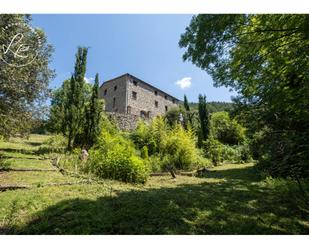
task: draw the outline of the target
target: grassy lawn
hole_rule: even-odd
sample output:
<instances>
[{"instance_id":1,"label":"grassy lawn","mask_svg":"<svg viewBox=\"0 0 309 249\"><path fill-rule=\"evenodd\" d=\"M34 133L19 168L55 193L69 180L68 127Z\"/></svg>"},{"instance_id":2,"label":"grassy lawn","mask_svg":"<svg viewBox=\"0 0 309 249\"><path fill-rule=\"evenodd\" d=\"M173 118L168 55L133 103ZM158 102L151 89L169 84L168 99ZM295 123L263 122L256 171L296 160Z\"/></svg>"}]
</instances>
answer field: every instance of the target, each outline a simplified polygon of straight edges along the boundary
<instances>
[{"instance_id":1,"label":"grassy lawn","mask_svg":"<svg viewBox=\"0 0 309 249\"><path fill-rule=\"evenodd\" d=\"M309 208L304 202L301 194L295 183L285 180L274 180L262 177L252 164L245 164L237 165L233 164L214 168L206 176L201 178L185 176L178 176L176 181L167 176L159 176L153 177L144 185L133 185L108 180L103 184L79 184L68 186L41 186L48 183L75 182L79 180L62 174L58 172L26 172L0 171L0 184L28 184L34 188L0 192L0 234L176 234L309 234ZM10 161L10 168L40 168L49 169L53 167L48 160L43 159L35 153L39 146L46 137L42 136L32 135L29 140L17 139L7 142L0 142L0 153ZM305 183L308 191L309 184Z\"/></svg>"}]
</instances>

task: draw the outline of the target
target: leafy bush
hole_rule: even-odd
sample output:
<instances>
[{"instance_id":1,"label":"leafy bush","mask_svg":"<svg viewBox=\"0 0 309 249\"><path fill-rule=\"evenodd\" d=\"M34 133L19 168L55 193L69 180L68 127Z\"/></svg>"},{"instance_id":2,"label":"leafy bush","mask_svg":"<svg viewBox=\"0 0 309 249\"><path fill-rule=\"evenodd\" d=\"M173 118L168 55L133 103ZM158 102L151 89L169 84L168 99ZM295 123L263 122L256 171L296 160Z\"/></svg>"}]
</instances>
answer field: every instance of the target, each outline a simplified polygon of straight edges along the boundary
<instances>
[{"instance_id":1,"label":"leafy bush","mask_svg":"<svg viewBox=\"0 0 309 249\"><path fill-rule=\"evenodd\" d=\"M165 120L161 117L157 117L152 120L150 124L148 126L144 121L140 120L135 131L130 136L132 140L138 149L142 149L146 145L148 149L149 156L160 153L160 152L164 149L168 130L168 126Z\"/></svg>"},{"instance_id":2,"label":"leafy bush","mask_svg":"<svg viewBox=\"0 0 309 249\"><path fill-rule=\"evenodd\" d=\"M144 146L141 151L141 158L146 159L148 159L149 155L148 154L148 150L147 146Z\"/></svg>"},{"instance_id":3,"label":"leafy bush","mask_svg":"<svg viewBox=\"0 0 309 249\"><path fill-rule=\"evenodd\" d=\"M194 163L197 156L197 150L195 146L195 142L194 137L192 132L184 130L181 125L177 124L168 134L165 147L162 155L168 156L170 166L179 169L191 169Z\"/></svg>"},{"instance_id":4,"label":"leafy bush","mask_svg":"<svg viewBox=\"0 0 309 249\"><path fill-rule=\"evenodd\" d=\"M155 117L148 126L145 122L139 122L136 130L131 134L131 138L138 149L140 149L143 158L148 158L145 154L147 148L150 158L148 162L153 171L157 171L170 169L170 168L186 170L201 167L206 167L210 165L209 160L204 159L199 151L195 146L196 143L194 134L190 129L186 130L179 124L175 124L171 127L168 125L166 120L161 117Z\"/></svg>"},{"instance_id":5,"label":"leafy bush","mask_svg":"<svg viewBox=\"0 0 309 249\"><path fill-rule=\"evenodd\" d=\"M228 113L226 112L216 112L218 113L214 113L211 115L210 124L210 132L214 139L215 139L224 144L235 145L236 145L240 144L244 142L246 138L245 133L245 128L240 125L235 119L231 119Z\"/></svg>"},{"instance_id":6,"label":"leafy bush","mask_svg":"<svg viewBox=\"0 0 309 249\"><path fill-rule=\"evenodd\" d=\"M155 155L157 156L152 156L148 158L147 162L149 166L149 167L151 170L151 172L159 172L163 170L164 169L163 165L162 160L159 156Z\"/></svg>"},{"instance_id":7,"label":"leafy bush","mask_svg":"<svg viewBox=\"0 0 309 249\"><path fill-rule=\"evenodd\" d=\"M201 151L200 150L196 157L193 164L194 164L193 168L198 169L203 168L207 168L212 166L212 163L210 159L206 158L203 156Z\"/></svg>"},{"instance_id":8,"label":"leafy bush","mask_svg":"<svg viewBox=\"0 0 309 249\"><path fill-rule=\"evenodd\" d=\"M206 141L204 142L204 146L206 157L210 158L210 159L213 163L216 166L223 161L223 144L221 143L217 140L212 137L211 137Z\"/></svg>"},{"instance_id":9,"label":"leafy bush","mask_svg":"<svg viewBox=\"0 0 309 249\"><path fill-rule=\"evenodd\" d=\"M147 180L150 171L147 164L140 157L136 156L136 152L134 146L130 140L126 139L119 133L110 133L104 130L101 135L99 139L98 145L89 152L90 156L87 164L86 171L90 172L101 178L106 178L118 180L126 182L143 183Z\"/></svg>"},{"instance_id":10,"label":"leafy bush","mask_svg":"<svg viewBox=\"0 0 309 249\"><path fill-rule=\"evenodd\" d=\"M220 142L212 137L210 137L204 144L205 155L212 160L212 161L215 166L225 161L227 162L234 163L240 163L249 162L252 160L250 148L248 143L246 141L244 144L240 145L233 145L233 146L220 143Z\"/></svg>"}]
</instances>

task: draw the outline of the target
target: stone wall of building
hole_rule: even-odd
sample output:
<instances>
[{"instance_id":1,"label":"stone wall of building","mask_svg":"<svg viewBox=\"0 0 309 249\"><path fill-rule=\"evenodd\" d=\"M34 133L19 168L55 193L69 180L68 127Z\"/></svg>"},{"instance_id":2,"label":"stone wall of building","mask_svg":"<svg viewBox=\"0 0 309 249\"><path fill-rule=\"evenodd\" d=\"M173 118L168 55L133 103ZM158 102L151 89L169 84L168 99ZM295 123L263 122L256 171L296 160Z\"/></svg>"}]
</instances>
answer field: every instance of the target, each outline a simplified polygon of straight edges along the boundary
<instances>
[{"instance_id":1,"label":"stone wall of building","mask_svg":"<svg viewBox=\"0 0 309 249\"><path fill-rule=\"evenodd\" d=\"M126 113L126 106L127 106L126 102L127 96L126 81L126 76L122 76L106 82L99 88L100 96L104 99L105 111L109 112L113 112Z\"/></svg>"},{"instance_id":2,"label":"stone wall of building","mask_svg":"<svg viewBox=\"0 0 309 249\"><path fill-rule=\"evenodd\" d=\"M139 116L130 114L114 113L109 112L108 114L116 123L119 129L123 131L131 131L135 130L138 122L141 118ZM150 120L148 119L143 119L147 122Z\"/></svg>"},{"instance_id":3,"label":"stone wall of building","mask_svg":"<svg viewBox=\"0 0 309 249\"><path fill-rule=\"evenodd\" d=\"M135 128L138 118L140 117L147 120L159 115L163 115L172 108L178 106L179 100L151 85L129 74L126 74L105 82L100 88L100 96L105 100L105 111L108 112L123 114L129 114L127 115L120 115L116 116L121 129L126 130L131 130Z\"/></svg>"},{"instance_id":4,"label":"stone wall of building","mask_svg":"<svg viewBox=\"0 0 309 249\"><path fill-rule=\"evenodd\" d=\"M145 116L151 118L159 115L163 115L168 110L173 107L177 107L178 101L177 99L163 92L158 89L147 84L141 81L134 77L127 77L127 109L129 113L136 115L141 116L141 112L143 112Z\"/></svg>"}]
</instances>

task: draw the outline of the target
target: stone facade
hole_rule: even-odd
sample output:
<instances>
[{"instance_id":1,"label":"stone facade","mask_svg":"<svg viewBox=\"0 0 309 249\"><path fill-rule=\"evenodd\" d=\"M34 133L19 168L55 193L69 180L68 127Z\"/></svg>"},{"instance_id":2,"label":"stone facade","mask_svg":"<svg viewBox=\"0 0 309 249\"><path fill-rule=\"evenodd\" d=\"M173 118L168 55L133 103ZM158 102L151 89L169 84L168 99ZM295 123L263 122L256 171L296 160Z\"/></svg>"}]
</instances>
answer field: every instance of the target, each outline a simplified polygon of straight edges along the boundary
<instances>
[{"instance_id":1,"label":"stone facade","mask_svg":"<svg viewBox=\"0 0 309 249\"><path fill-rule=\"evenodd\" d=\"M125 131L132 131L136 129L138 121L141 119L139 116L119 113L112 112L108 112L109 117L111 117L116 123L119 129ZM146 120L147 122L147 119Z\"/></svg>"},{"instance_id":2,"label":"stone facade","mask_svg":"<svg viewBox=\"0 0 309 249\"><path fill-rule=\"evenodd\" d=\"M129 74L125 74L114 79L104 82L100 88L100 95L105 101L105 111L110 112L131 115L138 117L146 118L152 118L159 115L162 115L171 108L177 106L180 101L174 97L151 85Z\"/></svg>"}]
</instances>

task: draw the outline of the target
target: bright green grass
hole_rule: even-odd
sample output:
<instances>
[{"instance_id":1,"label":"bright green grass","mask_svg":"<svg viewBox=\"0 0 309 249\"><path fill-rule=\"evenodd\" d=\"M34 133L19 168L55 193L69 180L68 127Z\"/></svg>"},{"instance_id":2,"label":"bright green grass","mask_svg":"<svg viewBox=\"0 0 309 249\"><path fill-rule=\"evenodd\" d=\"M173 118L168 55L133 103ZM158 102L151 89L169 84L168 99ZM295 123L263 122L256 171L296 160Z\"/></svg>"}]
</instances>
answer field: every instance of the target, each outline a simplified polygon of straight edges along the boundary
<instances>
[{"instance_id":1,"label":"bright green grass","mask_svg":"<svg viewBox=\"0 0 309 249\"><path fill-rule=\"evenodd\" d=\"M52 169L51 163L49 159L41 160L36 160L25 158L8 158L6 160L9 165L9 168L16 169Z\"/></svg>"},{"instance_id":2,"label":"bright green grass","mask_svg":"<svg viewBox=\"0 0 309 249\"><path fill-rule=\"evenodd\" d=\"M295 183L285 180L273 180L262 177L252 164L226 165L215 168L203 178L184 176L178 176L176 181L167 176L153 177L144 185L138 185L126 184L115 181L107 181L103 184L43 187L36 187L30 190L19 190L0 192L0 233L20 234L309 234L309 211ZM60 173L52 172L30 172L35 174L8 175L14 172L0 173L0 183L4 180L36 185L39 181L48 182L67 181ZM35 150L37 145L32 144L29 150ZM306 189L309 190L309 184L306 182ZM29 161L39 161L35 159Z\"/></svg>"}]
</instances>

